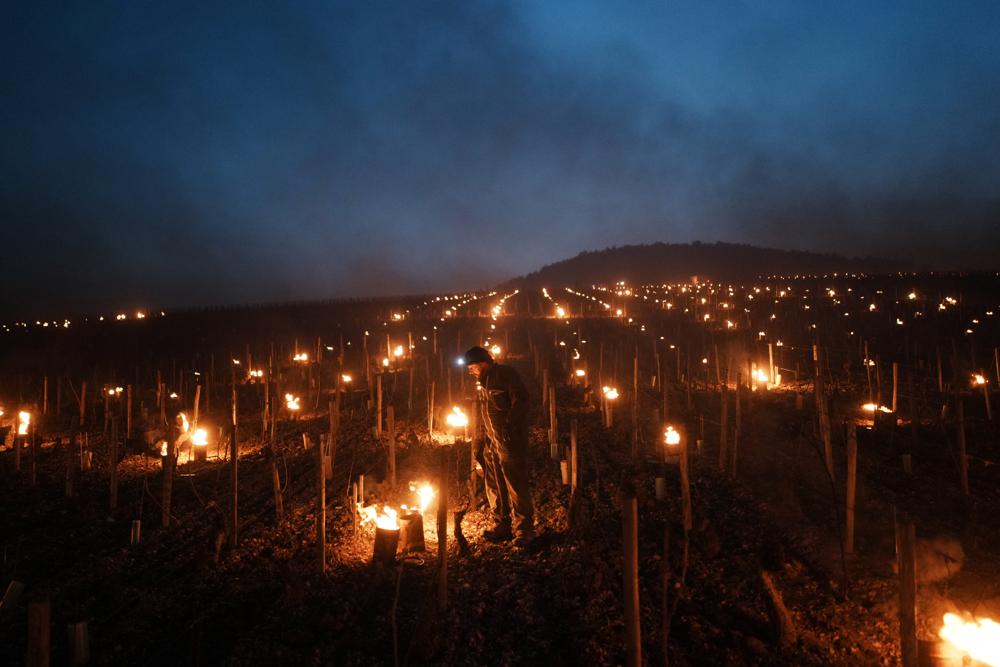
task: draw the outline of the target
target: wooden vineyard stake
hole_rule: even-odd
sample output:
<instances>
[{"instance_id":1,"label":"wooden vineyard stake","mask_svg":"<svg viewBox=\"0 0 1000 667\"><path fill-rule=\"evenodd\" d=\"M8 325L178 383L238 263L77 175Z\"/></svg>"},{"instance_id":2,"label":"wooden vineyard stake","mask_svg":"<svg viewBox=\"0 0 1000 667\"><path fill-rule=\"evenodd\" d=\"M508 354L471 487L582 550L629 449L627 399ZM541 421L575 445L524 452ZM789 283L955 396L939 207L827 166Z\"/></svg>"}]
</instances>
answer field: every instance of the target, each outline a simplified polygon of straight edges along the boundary
<instances>
[{"instance_id":1,"label":"wooden vineyard stake","mask_svg":"<svg viewBox=\"0 0 1000 667\"><path fill-rule=\"evenodd\" d=\"M721 472L725 472L728 453L727 450L728 425L728 402L726 385L722 385L720 393L720 413L719 446L718 469Z\"/></svg>"},{"instance_id":2,"label":"wooden vineyard stake","mask_svg":"<svg viewBox=\"0 0 1000 667\"><path fill-rule=\"evenodd\" d=\"M377 438L381 438L383 430L382 417L383 395L383 374L379 373L376 378L376 413L375 430Z\"/></svg>"},{"instance_id":3,"label":"wooden vineyard stake","mask_svg":"<svg viewBox=\"0 0 1000 667\"><path fill-rule=\"evenodd\" d=\"M27 649L25 657L25 666L30 667L48 667L50 663L51 640L50 635L51 611L50 599L46 598L31 601L28 606L27 641Z\"/></svg>"},{"instance_id":4,"label":"wooden vineyard stake","mask_svg":"<svg viewBox=\"0 0 1000 667\"><path fill-rule=\"evenodd\" d=\"M578 440L578 423L576 418L571 419L570 440L570 471L571 489L574 494L576 493L579 481L579 463Z\"/></svg>"},{"instance_id":5,"label":"wooden vineyard stake","mask_svg":"<svg viewBox=\"0 0 1000 667\"><path fill-rule=\"evenodd\" d=\"M167 398L163 397L159 404L160 425L165 427L167 426L166 411L166 399ZM165 385L161 384L160 386L161 395L165 390Z\"/></svg>"},{"instance_id":6,"label":"wooden vineyard stake","mask_svg":"<svg viewBox=\"0 0 1000 667\"><path fill-rule=\"evenodd\" d=\"M393 490L397 487L397 471L396 448L396 440L394 410L394 406L390 405L386 408L387 433L389 457L389 471L390 485Z\"/></svg>"},{"instance_id":7,"label":"wooden vineyard stake","mask_svg":"<svg viewBox=\"0 0 1000 667\"><path fill-rule=\"evenodd\" d=\"M899 620L901 653L903 667L918 667L918 660L916 618L915 545L916 547L915 527L912 521L905 521L896 514L895 518L896 552L899 587Z\"/></svg>"},{"instance_id":8,"label":"wooden vineyard stake","mask_svg":"<svg viewBox=\"0 0 1000 667\"><path fill-rule=\"evenodd\" d=\"M816 373L814 377L815 391L815 397L819 422L820 433L823 445L824 461L827 472L831 479L835 479L833 457L831 427L830 423L829 406L826 396L824 376L822 371L823 367L824 354L822 348L818 345L814 345L813 349Z\"/></svg>"},{"instance_id":9,"label":"wooden vineyard stake","mask_svg":"<svg viewBox=\"0 0 1000 667\"><path fill-rule=\"evenodd\" d=\"M316 447L316 456L317 512L316 523L317 545L317 552L320 573L326 573L326 518L325 481L326 477L324 455L324 438L321 434L319 442Z\"/></svg>"},{"instance_id":10,"label":"wooden vineyard stake","mask_svg":"<svg viewBox=\"0 0 1000 667\"><path fill-rule=\"evenodd\" d=\"M326 468L326 472L327 478L332 480L332 475L334 462L337 449L337 439L339 430L340 414L340 391L338 382L338 388L335 396L335 400L328 403L329 411L329 432L327 442L327 455L330 461Z\"/></svg>"},{"instance_id":11,"label":"wooden vineyard stake","mask_svg":"<svg viewBox=\"0 0 1000 667\"><path fill-rule=\"evenodd\" d=\"M733 433L730 456L729 475L730 478L735 480L737 475L737 469L739 445L741 437L741 433L738 428L734 428Z\"/></svg>"},{"instance_id":12,"label":"wooden vineyard stake","mask_svg":"<svg viewBox=\"0 0 1000 667\"><path fill-rule=\"evenodd\" d=\"M118 421L115 417L112 421L111 431L112 435L109 444L110 495L109 508L112 513L117 509L118 494Z\"/></svg>"},{"instance_id":13,"label":"wooden vineyard stake","mask_svg":"<svg viewBox=\"0 0 1000 667\"><path fill-rule=\"evenodd\" d=\"M690 487L689 458L689 442L686 434L682 434L680 446L680 477L682 500L683 526L686 535L693 529L693 511Z\"/></svg>"},{"instance_id":14,"label":"wooden vineyard stake","mask_svg":"<svg viewBox=\"0 0 1000 667\"><path fill-rule=\"evenodd\" d=\"M37 485L37 444L38 435L37 431L38 427L34 419L30 425L29 458L29 475L30 485L33 487Z\"/></svg>"},{"instance_id":15,"label":"wooden vineyard stake","mask_svg":"<svg viewBox=\"0 0 1000 667\"><path fill-rule=\"evenodd\" d=\"M230 482L230 501L231 547L235 548L238 542L238 413L237 389L235 371L235 365L231 365L231 373L232 417L231 421Z\"/></svg>"},{"instance_id":16,"label":"wooden vineyard stake","mask_svg":"<svg viewBox=\"0 0 1000 667\"><path fill-rule=\"evenodd\" d=\"M987 418L988 421L992 421L992 415L991 404L989 394L988 383L981 384L983 393Z\"/></svg>"},{"instance_id":17,"label":"wooden vineyard stake","mask_svg":"<svg viewBox=\"0 0 1000 667\"><path fill-rule=\"evenodd\" d=\"M169 429L167 439L167 455L162 458L163 470L161 508L161 524L163 528L169 527L171 518L171 507L173 476L176 459L176 455L174 438L172 437L173 429Z\"/></svg>"},{"instance_id":18,"label":"wooden vineyard stake","mask_svg":"<svg viewBox=\"0 0 1000 667\"><path fill-rule=\"evenodd\" d=\"M857 471L857 446L856 427L853 423L848 426L847 441L847 465L846 510L845 553L851 555L854 551L855 511Z\"/></svg>"},{"instance_id":19,"label":"wooden vineyard stake","mask_svg":"<svg viewBox=\"0 0 1000 667\"><path fill-rule=\"evenodd\" d=\"M939 394L944 392L943 375L943 366L941 349L939 346L936 350L937 381Z\"/></svg>"},{"instance_id":20,"label":"wooden vineyard stake","mask_svg":"<svg viewBox=\"0 0 1000 667\"><path fill-rule=\"evenodd\" d=\"M768 342L769 370L768 381L773 384L776 383L776 375L774 361L773 347L773 343Z\"/></svg>"},{"instance_id":21,"label":"wooden vineyard stake","mask_svg":"<svg viewBox=\"0 0 1000 667\"><path fill-rule=\"evenodd\" d=\"M193 416L191 428L192 432L197 428L200 417L200 408L201 386L199 383L195 388L195 393L193 407Z\"/></svg>"},{"instance_id":22,"label":"wooden vineyard stake","mask_svg":"<svg viewBox=\"0 0 1000 667\"><path fill-rule=\"evenodd\" d=\"M911 427L911 435L913 451L918 451L919 447L919 433L920 415L917 406L917 402L914 386L914 376L915 372L912 369L908 375L908 380L909 408Z\"/></svg>"},{"instance_id":23,"label":"wooden vineyard stake","mask_svg":"<svg viewBox=\"0 0 1000 667\"><path fill-rule=\"evenodd\" d=\"M639 425L638 421L640 393L639 392L639 368L638 349L636 349L633 359L633 385L631 411L631 454L633 458L637 458L639 454Z\"/></svg>"},{"instance_id":24,"label":"wooden vineyard stake","mask_svg":"<svg viewBox=\"0 0 1000 667\"><path fill-rule=\"evenodd\" d=\"M69 662L72 667L82 667L90 663L90 647L88 627L88 621L79 621L67 624L67 632L69 648Z\"/></svg>"},{"instance_id":25,"label":"wooden vineyard stake","mask_svg":"<svg viewBox=\"0 0 1000 667\"><path fill-rule=\"evenodd\" d=\"M86 381L82 381L79 404L79 425L82 429L85 424L86 402L86 393L87 385Z\"/></svg>"},{"instance_id":26,"label":"wooden vineyard stake","mask_svg":"<svg viewBox=\"0 0 1000 667\"><path fill-rule=\"evenodd\" d=\"M434 425L435 388L436 383L431 380L428 395L428 405L427 412L428 434L430 439L433 439Z\"/></svg>"},{"instance_id":27,"label":"wooden vineyard stake","mask_svg":"<svg viewBox=\"0 0 1000 667\"><path fill-rule=\"evenodd\" d=\"M411 355L410 365L408 372L408 383L407 406L407 420L412 419L414 387L415 362ZM412 335L411 333L410 354L413 355Z\"/></svg>"},{"instance_id":28,"label":"wooden vineyard stake","mask_svg":"<svg viewBox=\"0 0 1000 667\"><path fill-rule=\"evenodd\" d=\"M956 391L956 421L959 465L960 481L960 485L963 496L969 498L970 492L968 474L968 465L966 441L965 427L964 404L960 396Z\"/></svg>"},{"instance_id":29,"label":"wooden vineyard stake","mask_svg":"<svg viewBox=\"0 0 1000 667\"><path fill-rule=\"evenodd\" d=\"M64 451L65 459L65 481L64 494L66 498L72 498L74 494L74 484L76 469L74 458L75 440L73 436L70 436ZM61 439L57 438L56 442L58 447L61 443ZM82 435L78 436L82 439Z\"/></svg>"},{"instance_id":30,"label":"wooden vineyard stake","mask_svg":"<svg viewBox=\"0 0 1000 667\"><path fill-rule=\"evenodd\" d=\"M556 412L556 394L554 385L549 385L548 409L549 415L549 433L548 431L550 450L550 459L558 461L562 457L559 450L558 433L558 428Z\"/></svg>"},{"instance_id":31,"label":"wooden vineyard stake","mask_svg":"<svg viewBox=\"0 0 1000 667\"><path fill-rule=\"evenodd\" d=\"M126 388L126 402L127 406L126 415L126 439L130 439L132 436L132 425L133 403L133 385L129 384Z\"/></svg>"},{"instance_id":32,"label":"wooden vineyard stake","mask_svg":"<svg viewBox=\"0 0 1000 667\"><path fill-rule=\"evenodd\" d=\"M897 414L898 408L898 388L899 366L898 362L893 362L892 367L892 398L891 407L893 414Z\"/></svg>"},{"instance_id":33,"label":"wooden vineyard stake","mask_svg":"<svg viewBox=\"0 0 1000 667\"><path fill-rule=\"evenodd\" d=\"M439 485L438 500L437 523L438 551L438 610L444 612L448 605L448 559L447 536L448 510L448 498L450 486L450 472L451 446L443 446L440 451Z\"/></svg>"},{"instance_id":34,"label":"wooden vineyard stake","mask_svg":"<svg viewBox=\"0 0 1000 667\"><path fill-rule=\"evenodd\" d=\"M622 504L623 548L623 577L626 659L627 667L638 667L642 664L638 570L638 520L637 499L633 497L623 497Z\"/></svg>"}]
</instances>

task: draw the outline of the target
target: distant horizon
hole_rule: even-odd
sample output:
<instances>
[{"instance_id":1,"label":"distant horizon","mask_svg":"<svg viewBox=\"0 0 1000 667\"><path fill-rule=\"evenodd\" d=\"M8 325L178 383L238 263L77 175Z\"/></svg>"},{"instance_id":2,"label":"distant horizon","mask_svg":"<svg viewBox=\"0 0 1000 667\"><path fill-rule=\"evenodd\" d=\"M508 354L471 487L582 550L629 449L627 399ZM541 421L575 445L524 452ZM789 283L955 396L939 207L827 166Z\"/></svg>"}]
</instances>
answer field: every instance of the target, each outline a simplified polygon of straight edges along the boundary
<instances>
[{"instance_id":1,"label":"distant horizon","mask_svg":"<svg viewBox=\"0 0 1000 667\"><path fill-rule=\"evenodd\" d=\"M580 251L572 256L549 262L531 271L490 284L477 287L468 286L434 291L348 294L338 295L302 295L296 298L192 303L158 304L133 302L128 304L110 304L97 308L72 312L66 309L57 314L37 311L2 317L0 324L32 320L55 322L59 318L84 318L104 316L109 319L123 313L131 320L139 312L154 316L160 311L171 314L221 310L275 307L332 303L358 302L417 298L447 294L476 293L487 292L509 284L524 280L550 267L574 260L582 256L637 247L653 247L659 245L682 247L687 246L730 246L758 250L828 257L848 261L876 262L883 261L906 261L868 256L847 256L836 253L763 246L725 241L672 242L660 241L638 244L630 243ZM998 269L982 268L938 268L920 267L911 272L915 275L967 275L996 273ZM890 270L885 272L865 272L869 276L892 275L898 272ZM707 280L715 280L710 273L697 274ZM770 274L758 273L763 279ZM804 274L805 276L822 274Z\"/></svg>"}]
</instances>

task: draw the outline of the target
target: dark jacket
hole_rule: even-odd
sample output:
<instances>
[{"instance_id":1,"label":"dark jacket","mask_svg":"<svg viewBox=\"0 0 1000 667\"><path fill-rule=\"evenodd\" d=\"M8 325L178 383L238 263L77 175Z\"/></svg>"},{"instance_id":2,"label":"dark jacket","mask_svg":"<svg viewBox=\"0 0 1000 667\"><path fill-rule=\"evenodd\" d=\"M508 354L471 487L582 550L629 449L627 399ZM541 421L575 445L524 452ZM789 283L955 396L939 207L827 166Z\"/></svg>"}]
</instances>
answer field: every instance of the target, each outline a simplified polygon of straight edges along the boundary
<instances>
[{"instance_id":1,"label":"dark jacket","mask_svg":"<svg viewBox=\"0 0 1000 667\"><path fill-rule=\"evenodd\" d=\"M487 434L495 443L508 443L514 440L527 440L527 430L529 394L518 373L512 367L500 364L492 364L484 370L479 379L484 426Z\"/></svg>"}]
</instances>

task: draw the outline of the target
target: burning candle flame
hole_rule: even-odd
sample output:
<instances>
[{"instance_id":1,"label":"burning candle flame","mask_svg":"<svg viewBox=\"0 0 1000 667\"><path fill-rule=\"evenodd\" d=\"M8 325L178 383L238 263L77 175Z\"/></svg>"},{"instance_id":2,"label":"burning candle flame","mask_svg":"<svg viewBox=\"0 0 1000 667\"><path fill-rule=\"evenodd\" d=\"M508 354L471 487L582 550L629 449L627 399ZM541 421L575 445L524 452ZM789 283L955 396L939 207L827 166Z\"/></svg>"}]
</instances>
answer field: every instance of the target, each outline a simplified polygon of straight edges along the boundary
<instances>
[{"instance_id":1,"label":"burning candle flame","mask_svg":"<svg viewBox=\"0 0 1000 667\"><path fill-rule=\"evenodd\" d=\"M446 417L446 422L448 426L455 428L465 428L468 424L468 418L460 406L454 406L452 410Z\"/></svg>"},{"instance_id":2,"label":"burning candle flame","mask_svg":"<svg viewBox=\"0 0 1000 667\"><path fill-rule=\"evenodd\" d=\"M396 510L388 506L383 506L381 514L374 506L363 507L358 502L359 515L361 518L361 526L374 522L377 528L389 530L399 530L398 515Z\"/></svg>"},{"instance_id":3,"label":"burning candle flame","mask_svg":"<svg viewBox=\"0 0 1000 667\"><path fill-rule=\"evenodd\" d=\"M943 626L939 632L939 636L960 652L977 661L996 667L1000 667L1000 624L990 619L985 619L966 621L956 614L946 613L943 618Z\"/></svg>"},{"instance_id":4,"label":"burning candle flame","mask_svg":"<svg viewBox=\"0 0 1000 667\"><path fill-rule=\"evenodd\" d=\"M417 483L410 483L409 487L411 491L416 493L419 499L419 512L424 513L434 498L436 494L432 486L428 483L423 483L418 486Z\"/></svg>"}]
</instances>

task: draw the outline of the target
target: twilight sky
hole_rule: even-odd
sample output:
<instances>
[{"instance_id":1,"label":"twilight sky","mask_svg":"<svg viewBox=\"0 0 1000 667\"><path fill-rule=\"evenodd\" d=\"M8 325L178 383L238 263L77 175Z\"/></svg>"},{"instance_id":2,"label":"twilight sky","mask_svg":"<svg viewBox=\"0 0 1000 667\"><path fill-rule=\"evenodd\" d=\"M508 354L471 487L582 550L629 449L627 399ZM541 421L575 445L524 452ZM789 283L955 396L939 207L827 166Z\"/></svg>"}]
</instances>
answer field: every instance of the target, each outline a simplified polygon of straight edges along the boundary
<instances>
[{"instance_id":1,"label":"twilight sky","mask_svg":"<svg viewBox=\"0 0 1000 667\"><path fill-rule=\"evenodd\" d=\"M175 2L22 2L5 5L0 18L0 223L2 227L0 319L29 310L52 315L118 306L159 307L481 288L582 251L632 242L720 240L781 247L908 258L938 266L1000 267L1000 4L984 1L553 2L532 1Z\"/></svg>"}]
</instances>

